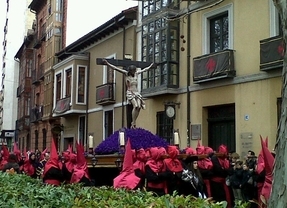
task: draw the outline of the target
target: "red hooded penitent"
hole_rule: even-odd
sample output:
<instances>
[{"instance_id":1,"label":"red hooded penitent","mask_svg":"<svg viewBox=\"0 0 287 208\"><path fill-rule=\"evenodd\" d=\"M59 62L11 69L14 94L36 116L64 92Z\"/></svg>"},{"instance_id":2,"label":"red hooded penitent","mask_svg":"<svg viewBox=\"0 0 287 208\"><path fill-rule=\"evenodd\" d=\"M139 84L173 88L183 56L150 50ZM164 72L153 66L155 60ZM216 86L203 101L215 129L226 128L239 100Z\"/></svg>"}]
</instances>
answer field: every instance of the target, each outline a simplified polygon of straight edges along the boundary
<instances>
[{"instance_id":1,"label":"red hooded penitent","mask_svg":"<svg viewBox=\"0 0 287 208\"><path fill-rule=\"evenodd\" d=\"M71 179L70 183L79 183L81 179L85 176L88 179L90 179L88 171L87 163L84 154L84 147L81 145L77 143L77 163L74 167L74 170Z\"/></svg>"},{"instance_id":2,"label":"red hooded penitent","mask_svg":"<svg viewBox=\"0 0 287 208\"><path fill-rule=\"evenodd\" d=\"M176 146L168 146L167 151L167 152L169 156L169 158L164 159L164 162L167 168L172 172L179 172L183 170L183 168L181 163L177 157L179 154L179 152Z\"/></svg>"},{"instance_id":3,"label":"red hooded penitent","mask_svg":"<svg viewBox=\"0 0 287 208\"><path fill-rule=\"evenodd\" d=\"M44 176L50 169L50 168L54 167L55 168L60 169L58 157L58 155L54 139L52 139L51 150L50 158L47 162L44 169L44 174L43 172Z\"/></svg>"},{"instance_id":4,"label":"red hooded penitent","mask_svg":"<svg viewBox=\"0 0 287 208\"><path fill-rule=\"evenodd\" d=\"M273 156L267 147L267 144L263 142L262 137L261 139L262 153L263 155L265 167L265 180L262 188L261 193L260 199L266 204L270 196L272 186L273 174L274 157Z\"/></svg>"},{"instance_id":5,"label":"red hooded penitent","mask_svg":"<svg viewBox=\"0 0 287 208\"><path fill-rule=\"evenodd\" d=\"M114 188L124 188L132 190L133 189L138 185L141 179L135 175L133 165L133 155L130 142L130 139L128 139L126 146L123 164L123 168L120 174L115 178L114 177L113 184Z\"/></svg>"}]
</instances>

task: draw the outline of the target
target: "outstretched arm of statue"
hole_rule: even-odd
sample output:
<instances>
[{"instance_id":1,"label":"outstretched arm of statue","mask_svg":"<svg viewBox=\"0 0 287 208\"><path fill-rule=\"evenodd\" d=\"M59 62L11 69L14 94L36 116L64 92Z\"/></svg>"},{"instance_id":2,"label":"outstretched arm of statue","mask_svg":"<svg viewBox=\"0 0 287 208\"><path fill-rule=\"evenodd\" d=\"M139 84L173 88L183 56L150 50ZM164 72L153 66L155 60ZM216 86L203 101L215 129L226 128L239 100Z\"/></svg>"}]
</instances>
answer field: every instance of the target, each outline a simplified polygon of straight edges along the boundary
<instances>
[{"instance_id":1,"label":"outstretched arm of statue","mask_svg":"<svg viewBox=\"0 0 287 208\"><path fill-rule=\"evenodd\" d=\"M124 74L127 74L127 71L118 67L117 67L110 63L105 59L104 58L104 63L108 66L117 71Z\"/></svg>"},{"instance_id":2,"label":"outstretched arm of statue","mask_svg":"<svg viewBox=\"0 0 287 208\"><path fill-rule=\"evenodd\" d=\"M151 65L141 70L137 71L137 73L142 73L146 71L147 71L152 68L156 68L157 65L155 63L151 63Z\"/></svg>"}]
</instances>

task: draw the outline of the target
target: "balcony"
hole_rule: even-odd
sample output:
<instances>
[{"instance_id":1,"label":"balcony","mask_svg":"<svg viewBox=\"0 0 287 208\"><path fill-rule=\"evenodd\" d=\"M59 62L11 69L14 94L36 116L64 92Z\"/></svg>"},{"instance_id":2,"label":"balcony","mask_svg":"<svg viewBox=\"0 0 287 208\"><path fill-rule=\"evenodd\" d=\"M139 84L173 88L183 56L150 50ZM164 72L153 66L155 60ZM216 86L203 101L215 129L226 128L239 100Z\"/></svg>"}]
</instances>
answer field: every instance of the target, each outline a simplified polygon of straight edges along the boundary
<instances>
[{"instance_id":1,"label":"balcony","mask_svg":"<svg viewBox=\"0 0 287 208\"><path fill-rule=\"evenodd\" d=\"M30 116L23 116L23 117L16 121L16 129L21 131L25 130L29 130L30 128Z\"/></svg>"},{"instance_id":2,"label":"balcony","mask_svg":"<svg viewBox=\"0 0 287 208\"><path fill-rule=\"evenodd\" d=\"M263 71L268 71L274 69L282 69L283 65L283 61L285 45L282 37L280 36L276 36L271 38L265 39L260 41L260 70Z\"/></svg>"},{"instance_id":3,"label":"balcony","mask_svg":"<svg viewBox=\"0 0 287 208\"><path fill-rule=\"evenodd\" d=\"M37 77L37 70L35 69L33 70L32 71L32 77L31 75L32 79L32 84L37 85L38 85L40 81L39 80Z\"/></svg>"},{"instance_id":4,"label":"balcony","mask_svg":"<svg viewBox=\"0 0 287 208\"><path fill-rule=\"evenodd\" d=\"M36 123L42 120L43 114L43 107L42 105L40 106L35 106L35 107L31 109L30 116L30 122L32 123Z\"/></svg>"},{"instance_id":5,"label":"balcony","mask_svg":"<svg viewBox=\"0 0 287 208\"><path fill-rule=\"evenodd\" d=\"M71 106L70 107L71 98L69 97L65 98L62 99L58 100L57 99L55 110L54 108L53 113L60 114L61 114L69 110L70 110Z\"/></svg>"},{"instance_id":6,"label":"balcony","mask_svg":"<svg viewBox=\"0 0 287 208\"><path fill-rule=\"evenodd\" d=\"M42 63L41 65L40 63L40 67L39 65L37 76L38 80L44 80L44 63Z\"/></svg>"},{"instance_id":7,"label":"balcony","mask_svg":"<svg viewBox=\"0 0 287 208\"><path fill-rule=\"evenodd\" d=\"M114 104L115 102L114 87L114 83L108 83L96 87L96 103L100 105L105 105Z\"/></svg>"},{"instance_id":8,"label":"balcony","mask_svg":"<svg viewBox=\"0 0 287 208\"><path fill-rule=\"evenodd\" d=\"M34 43L33 48L38 49L41 47L41 40L40 39L36 39Z\"/></svg>"},{"instance_id":9,"label":"balcony","mask_svg":"<svg viewBox=\"0 0 287 208\"><path fill-rule=\"evenodd\" d=\"M232 50L226 49L228 50L225 50L197 57L196 56L193 60L194 67L193 74L193 79L194 83L198 84L215 80L226 78L232 78L236 76L236 72L234 68L234 51Z\"/></svg>"}]
</instances>

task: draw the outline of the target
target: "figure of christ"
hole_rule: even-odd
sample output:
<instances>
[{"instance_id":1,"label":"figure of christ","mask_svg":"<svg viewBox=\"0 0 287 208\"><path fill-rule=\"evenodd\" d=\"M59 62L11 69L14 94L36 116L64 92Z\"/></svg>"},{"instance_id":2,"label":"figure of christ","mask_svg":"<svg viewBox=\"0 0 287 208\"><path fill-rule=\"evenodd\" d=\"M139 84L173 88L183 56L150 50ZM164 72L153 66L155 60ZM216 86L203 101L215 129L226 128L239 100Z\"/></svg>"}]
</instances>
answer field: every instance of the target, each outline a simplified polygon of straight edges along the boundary
<instances>
[{"instance_id":1,"label":"figure of christ","mask_svg":"<svg viewBox=\"0 0 287 208\"><path fill-rule=\"evenodd\" d=\"M133 107L132 112L132 119L131 128L136 128L136 121L140 112L141 109L145 109L145 103L142 98L142 96L138 90L138 75L154 67L155 64L153 63L149 66L143 69L137 70L136 66L132 65L131 65L125 70L115 66L107 61L108 60L104 60L104 63L108 66L117 71L124 74L125 75L126 93L127 100L130 105L131 103Z\"/></svg>"}]
</instances>

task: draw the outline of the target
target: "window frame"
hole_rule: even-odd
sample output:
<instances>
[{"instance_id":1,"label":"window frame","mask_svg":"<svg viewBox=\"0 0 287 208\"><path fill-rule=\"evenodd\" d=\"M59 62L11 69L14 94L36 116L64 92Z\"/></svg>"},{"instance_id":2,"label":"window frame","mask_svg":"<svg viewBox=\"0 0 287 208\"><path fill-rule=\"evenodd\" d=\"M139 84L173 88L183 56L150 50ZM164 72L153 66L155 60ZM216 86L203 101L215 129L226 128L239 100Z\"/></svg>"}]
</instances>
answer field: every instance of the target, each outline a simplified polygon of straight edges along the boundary
<instances>
[{"instance_id":1,"label":"window frame","mask_svg":"<svg viewBox=\"0 0 287 208\"><path fill-rule=\"evenodd\" d=\"M143 91L155 88L165 87L174 88L179 88L179 54L180 52L179 47L180 43L179 30L180 27L179 22L175 22L170 23L166 21L163 17L162 17L155 20L149 21L142 25L142 35L141 40L143 44L142 45L141 56L143 61L154 61L158 63L158 67L156 69L152 69L146 72L142 73L140 81L141 81L141 88ZM167 38L171 36L172 32L176 32L176 38ZM172 41L176 41L176 49L172 48ZM172 57L172 52L176 51L175 61ZM160 19L160 26L156 27L157 23ZM156 34L160 34L158 40L156 38ZM158 54L159 60L155 60L157 54ZM176 73L172 73L173 71L174 66ZM156 45L156 44L158 42L158 51ZM171 78L176 75L175 79ZM166 55L162 56L164 52Z\"/></svg>"},{"instance_id":2,"label":"window frame","mask_svg":"<svg viewBox=\"0 0 287 208\"><path fill-rule=\"evenodd\" d=\"M163 9L167 7L170 9L176 10L180 8L180 1L178 0L155 0L153 1L142 1L142 15L141 13L142 18L148 17L150 15L162 10ZM159 7L157 7L158 4L156 3L159 3ZM151 12L151 8L155 8L152 10ZM172 4L174 5L176 6L172 6ZM145 12L146 11L148 12Z\"/></svg>"},{"instance_id":3,"label":"window frame","mask_svg":"<svg viewBox=\"0 0 287 208\"><path fill-rule=\"evenodd\" d=\"M88 74L87 76L88 71L88 67L85 65L77 65L76 70L77 68L76 76L77 74L76 81L76 86L77 84L76 90L77 88L76 95L76 104L81 105L86 105L87 93L87 84ZM79 86L79 82L80 68L84 68L85 73L84 82L85 80L84 89L84 102L79 102L79 90L78 92Z\"/></svg>"},{"instance_id":4,"label":"window frame","mask_svg":"<svg viewBox=\"0 0 287 208\"><path fill-rule=\"evenodd\" d=\"M106 129L107 128L109 127L105 127L106 118L106 114L107 112L111 112L112 116L111 114L112 118L112 127L111 125L112 129L112 132L114 132L114 125L115 121L114 116L114 108L110 108L112 109L104 109L103 114L103 131L104 129L103 134L104 139L108 137L109 136L111 135L106 135L107 132Z\"/></svg>"},{"instance_id":5,"label":"window frame","mask_svg":"<svg viewBox=\"0 0 287 208\"><path fill-rule=\"evenodd\" d=\"M174 124L174 119L170 118L168 118L165 112L166 111L158 111L156 114L156 134L160 137L166 140L168 143L172 144L173 140ZM166 137L164 137L161 133L160 127L161 128L169 128L167 127L171 127L171 129L170 136ZM164 132L168 133L167 129L161 131ZM164 122L160 123L161 119Z\"/></svg>"},{"instance_id":6,"label":"window frame","mask_svg":"<svg viewBox=\"0 0 287 208\"><path fill-rule=\"evenodd\" d=\"M228 33L229 37L228 44L228 49L233 49L234 45L233 46L234 38L234 32L233 34L234 28L234 17L233 4L231 3L217 9L204 13L202 18L203 20L203 24L202 22L203 28L202 26L203 32L202 31L203 36L202 47L203 54L209 54L210 52L210 19L218 15L220 15L226 12L227 12L228 18Z\"/></svg>"},{"instance_id":7,"label":"window frame","mask_svg":"<svg viewBox=\"0 0 287 208\"><path fill-rule=\"evenodd\" d=\"M37 150L39 146L39 131L37 130L34 131L35 137L35 150Z\"/></svg>"},{"instance_id":8,"label":"window frame","mask_svg":"<svg viewBox=\"0 0 287 208\"><path fill-rule=\"evenodd\" d=\"M46 149L47 145L47 131L44 127L42 130L43 138L43 150Z\"/></svg>"},{"instance_id":9,"label":"window frame","mask_svg":"<svg viewBox=\"0 0 287 208\"><path fill-rule=\"evenodd\" d=\"M105 65L103 65L103 79L102 83L104 84L108 84L109 83L108 80L108 69L109 67ZM116 81L116 70L113 70L113 85ZM116 59L116 54L112 54L112 55L106 57L106 59Z\"/></svg>"},{"instance_id":10,"label":"window frame","mask_svg":"<svg viewBox=\"0 0 287 208\"><path fill-rule=\"evenodd\" d=\"M107 107L103 107L102 123L103 135L102 133L103 139L102 138L103 142L106 138L105 137L105 119L106 111L112 111L113 113L113 131L115 128L115 114L114 107L112 106L105 106Z\"/></svg>"},{"instance_id":11,"label":"window frame","mask_svg":"<svg viewBox=\"0 0 287 208\"><path fill-rule=\"evenodd\" d=\"M58 100L57 99L57 90L58 84L57 79L58 81L57 76L59 76L60 74L61 78L61 85L60 94L60 98L59 98L60 100L63 96L63 92L62 88L63 84L63 73L61 69L60 72L59 70L56 74L55 72L54 78L55 82L54 83L54 107L55 107Z\"/></svg>"},{"instance_id":12,"label":"window frame","mask_svg":"<svg viewBox=\"0 0 287 208\"><path fill-rule=\"evenodd\" d=\"M270 23L269 25L270 27L270 37L272 37L280 35L280 30L279 26L280 26L279 14L275 6L274 7L274 3L273 0L269 0L269 5L270 21L269 19Z\"/></svg>"},{"instance_id":13,"label":"window frame","mask_svg":"<svg viewBox=\"0 0 287 208\"><path fill-rule=\"evenodd\" d=\"M67 67L69 68L65 68L64 71L64 84L63 82L64 89L63 98L72 97L73 87L73 71L72 69L74 68L70 67L72 68ZM69 71L71 73L70 76L70 89L69 91L68 89L69 85L68 87L68 75ZM68 92L70 91L70 95L67 94L67 92Z\"/></svg>"}]
</instances>

